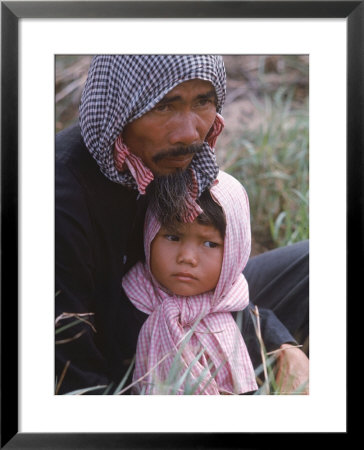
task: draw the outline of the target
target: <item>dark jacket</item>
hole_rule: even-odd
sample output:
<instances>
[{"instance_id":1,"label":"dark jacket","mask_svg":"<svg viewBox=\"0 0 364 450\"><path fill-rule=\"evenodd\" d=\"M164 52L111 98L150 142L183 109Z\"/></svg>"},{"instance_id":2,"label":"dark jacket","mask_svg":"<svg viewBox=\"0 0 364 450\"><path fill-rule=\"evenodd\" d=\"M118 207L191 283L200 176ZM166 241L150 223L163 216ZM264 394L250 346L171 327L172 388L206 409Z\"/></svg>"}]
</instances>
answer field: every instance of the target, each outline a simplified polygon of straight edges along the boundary
<instances>
[{"instance_id":1,"label":"dark jacket","mask_svg":"<svg viewBox=\"0 0 364 450\"><path fill-rule=\"evenodd\" d=\"M104 176L84 145L78 127L73 127L58 134L56 138L56 178L55 255L56 259L55 306L56 318L62 313L94 313L94 316L84 317L91 321L96 330L86 323L81 322L56 335L56 355L56 375L59 381L66 364L70 361L59 391L63 393L80 388L119 382L135 354L137 335L146 316L133 306L122 292L121 281L123 275L142 255L142 229L146 203L144 197L137 199L138 193L110 181ZM72 319L60 321L61 326L76 320ZM70 342L61 343L80 334L84 333Z\"/></svg>"},{"instance_id":2,"label":"dark jacket","mask_svg":"<svg viewBox=\"0 0 364 450\"><path fill-rule=\"evenodd\" d=\"M56 334L56 379L57 393L62 394L76 390L101 385L109 387L107 393L112 394L122 379L134 356L139 331L147 316L135 308L126 297L121 287L122 276L138 260L143 258L143 224L146 206L145 196L138 196L137 192L110 181L104 176L83 143L78 125L57 134L56 141L55 255L56 259L55 304L55 318L64 313L76 314L89 313L94 315L79 317L89 322L81 321L74 317L60 320L57 330L67 324L78 323ZM268 348L276 348L291 336L271 311L261 310L263 337ZM260 353L255 336L244 336L255 366L259 361ZM244 328L249 334L255 334L248 311L244 310ZM105 387L89 393L96 394L104 393Z\"/></svg>"}]
</instances>

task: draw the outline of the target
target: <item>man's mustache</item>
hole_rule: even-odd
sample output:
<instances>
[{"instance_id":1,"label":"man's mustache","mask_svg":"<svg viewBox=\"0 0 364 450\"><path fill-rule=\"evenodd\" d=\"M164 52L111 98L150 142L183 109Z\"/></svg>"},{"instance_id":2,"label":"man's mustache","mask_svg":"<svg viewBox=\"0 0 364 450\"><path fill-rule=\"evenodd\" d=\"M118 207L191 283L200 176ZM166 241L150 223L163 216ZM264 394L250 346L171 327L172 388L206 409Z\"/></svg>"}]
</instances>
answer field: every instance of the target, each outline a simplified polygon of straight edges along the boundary
<instances>
[{"instance_id":1,"label":"man's mustache","mask_svg":"<svg viewBox=\"0 0 364 450\"><path fill-rule=\"evenodd\" d=\"M202 151L203 145L201 144L193 144L195 145L187 146L182 146L171 149L161 151L155 154L152 158L153 162L156 163L166 158L172 157L181 156L192 154L195 154L201 151Z\"/></svg>"}]
</instances>

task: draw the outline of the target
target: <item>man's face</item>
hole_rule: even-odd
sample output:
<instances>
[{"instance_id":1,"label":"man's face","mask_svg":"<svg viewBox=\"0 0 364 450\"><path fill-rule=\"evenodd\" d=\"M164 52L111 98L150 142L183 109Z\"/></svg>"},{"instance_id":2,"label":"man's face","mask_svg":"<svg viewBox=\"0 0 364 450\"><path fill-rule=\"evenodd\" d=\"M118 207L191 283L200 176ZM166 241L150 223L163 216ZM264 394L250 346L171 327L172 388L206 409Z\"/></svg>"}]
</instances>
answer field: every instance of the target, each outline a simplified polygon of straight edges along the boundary
<instances>
[{"instance_id":1,"label":"man's face","mask_svg":"<svg viewBox=\"0 0 364 450\"><path fill-rule=\"evenodd\" d=\"M123 134L123 140L133 154L141 158L146 166L156 175L165 175L173 173L178 170L183 170L188 167L195 153L185 153L193 151L190 146L197 146L202 144L214 122L216 115L216 94L214 88L210 82L197 79L182 82L173 89L150 111L125 127Z\"/></svg>"}]
</instances>

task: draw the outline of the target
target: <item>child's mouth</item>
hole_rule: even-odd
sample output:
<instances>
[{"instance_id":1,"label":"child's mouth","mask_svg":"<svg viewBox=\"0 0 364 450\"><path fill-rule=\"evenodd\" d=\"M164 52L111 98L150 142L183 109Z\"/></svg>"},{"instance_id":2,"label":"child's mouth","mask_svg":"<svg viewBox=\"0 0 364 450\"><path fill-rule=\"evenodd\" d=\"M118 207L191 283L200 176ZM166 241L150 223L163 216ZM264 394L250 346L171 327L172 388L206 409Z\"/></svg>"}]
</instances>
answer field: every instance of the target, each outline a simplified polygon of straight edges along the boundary
<instances>
[{"instance_id":1,"label":"child's mouth","mask_svg":"<svg viewBox=\"0 0 364 450\"><path fill-rule=\"evenodd\" d=\"M180 273L173 274L174 277L181 281L188 281L197 280L197 278L191 274L189 273L180 272Z\"/></svg>"}]
</instances>

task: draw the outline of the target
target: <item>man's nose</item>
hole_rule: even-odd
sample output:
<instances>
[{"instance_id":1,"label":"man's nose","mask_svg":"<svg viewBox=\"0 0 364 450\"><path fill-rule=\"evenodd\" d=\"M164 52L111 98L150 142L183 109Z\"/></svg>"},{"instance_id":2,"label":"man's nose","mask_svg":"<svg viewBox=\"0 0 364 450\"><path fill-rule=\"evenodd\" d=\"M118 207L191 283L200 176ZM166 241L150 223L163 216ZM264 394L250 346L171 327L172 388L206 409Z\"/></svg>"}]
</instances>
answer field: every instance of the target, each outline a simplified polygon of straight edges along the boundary
<instances>
[{"instance_id":1,"label":"man's nose","mask_svg":"<svg viewBox=\"0 0 364 450\"><path fill-rule=\"evenodd\" d=\"M198 119L193 112L183 113L179 113L174 119L170 126L169 140L171 145L185 145L187 146L195 144L200 143L200 134L198 128Z\"/></svg>"},{"instance_id":2,"label":"man's nose","mask_svg":"<svg viewBox=\"0 0 364 450\"><path fill-rule=\"evenodd\" d=\"M177 256L177 263L180 264L186 264L190 265L194 267L198 264L198 259L197 254L193 246L189 245L181 245Z\"/></svg>"}]
</instances>

